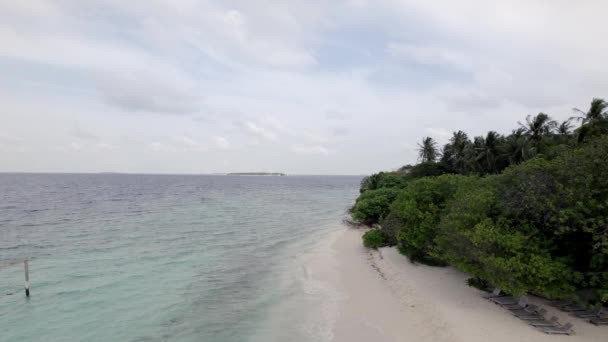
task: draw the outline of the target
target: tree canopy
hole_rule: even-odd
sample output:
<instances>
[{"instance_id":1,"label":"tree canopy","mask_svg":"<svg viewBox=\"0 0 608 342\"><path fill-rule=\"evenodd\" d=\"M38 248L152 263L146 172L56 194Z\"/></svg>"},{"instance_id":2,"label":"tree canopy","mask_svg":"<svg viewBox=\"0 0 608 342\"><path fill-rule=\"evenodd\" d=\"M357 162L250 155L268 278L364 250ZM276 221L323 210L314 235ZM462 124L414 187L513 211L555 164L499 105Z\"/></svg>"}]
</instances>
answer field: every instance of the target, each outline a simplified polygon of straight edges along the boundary
<instances>
[{"instance_id":1,"label":"tree canopy","mask_svg":"<svg viewBox=\"0 0 608 342\"><path fill-rule=\"evenodd\" d=\"M471 138L463 131L456 131L440 153L432 137L425 137L419 147L419 164L406 166L396 171L372 175L362 182L361 194L352 210L354 218L368 224L380 223L380 228L374 235L383 234L382 244L397 244L403 253L415 261L451 264L486 283L499 287L512 294L538 293L557 298L573 296L581 291L594 293L593 301L608 303L608 176L608 103L600 99L593 99L587 111L575 109L577 116L559 123L545 113L529 116L506 136L493 131Z\"/></svg>"},{"instance_id":2,"label":"tree canopy","mask_svg":"<svg viewBox=\"0 0 608 342\"><path fill-rule=\"evenodd\" d=\"M430 162L434 162L438 157L439 153L437 148L437 144L433 138L429 137L424 137L421 144L418 144L419 148L419 158L423 163Z\"/></svg>"}]
</instances>

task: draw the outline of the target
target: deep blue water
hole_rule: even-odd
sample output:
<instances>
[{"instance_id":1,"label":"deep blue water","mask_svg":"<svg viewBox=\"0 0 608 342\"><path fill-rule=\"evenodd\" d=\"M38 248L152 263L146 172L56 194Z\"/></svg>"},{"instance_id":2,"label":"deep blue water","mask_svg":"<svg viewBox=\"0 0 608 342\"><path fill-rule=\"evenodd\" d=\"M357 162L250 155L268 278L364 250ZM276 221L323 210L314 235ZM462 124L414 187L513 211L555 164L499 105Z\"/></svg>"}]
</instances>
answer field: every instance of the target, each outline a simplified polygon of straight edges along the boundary
<instances>
[{"instance_id":1,"label":"deep blue water","mask_svg":"<svg viewBox=\"0 0 608 342\"><path fill-rule=\"evenodd\" d=\"M288 176L284 177L218 176L32 174L0 174L0 264L17 259L30 258L32 296L28 300L23 294L23 270L20 264L0 269L0 341L264 341L270 332L263 329L291 329L267 324L270 313L290 292L277 281L289 267L295 256L329 231L337 229L345 211L357 196L360 177L343 176Z\"/></svg>"}]
</instances>

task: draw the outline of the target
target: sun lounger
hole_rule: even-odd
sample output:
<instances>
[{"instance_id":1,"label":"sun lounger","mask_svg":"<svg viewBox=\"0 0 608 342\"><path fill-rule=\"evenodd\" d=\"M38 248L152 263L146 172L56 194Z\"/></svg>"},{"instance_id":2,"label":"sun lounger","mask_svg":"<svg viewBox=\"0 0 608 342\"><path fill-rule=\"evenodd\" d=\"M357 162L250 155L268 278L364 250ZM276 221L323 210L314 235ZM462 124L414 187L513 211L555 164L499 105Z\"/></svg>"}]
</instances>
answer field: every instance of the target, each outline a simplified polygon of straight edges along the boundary
<instances>
[{"instance_id":1,"label":"sun lounger","mask_svg":"<svg viewBox=\"0 0 608 342\"><path fill-rule=\"evenodd\" d=\"M509 309L508 310L515 315L520 314L524 314L535 313L538 309L538 307L536 305L530 304L524 307Z\"/></svg>"},{"instance_id":2,"label":"sun lounger","mask_svg":"<svg viewBox=\"0 0 608 342\"><path fill-rule=\"evenodd\" d=\"M540 319L542 319L546 313L546 311L545 309L541 309L537 312L525 314L522 314L516 315L516 317L522 320L527 321L532 321Z\"/></svg>"},{"instance_id":3,"label":"sun lounger","mask_svg":"<svg viewBox=\"0 0 608 342\"><path fill-rule=\"evenodd\" d=\"M574 305L566 306L560 308L562 311L575 313L576 312L580 312L587 311L587 309L582 306L578 304L572 304Z\"/></svg>"},{"instance_id":4,"label":"sun lounger","mask_svg":"<svg viewBox=\"0 0 608 342\"><path fill-rule=\"evenodd\" d=\"M552 316L549 320L542 319L536 320L531 320L530 319L529 324L535 327L555 327L560 326L558 322L558 318L556 316Z\"/></svg>"},{"instance_id":5,"label":"sun lounger","mask_svg":"<svg viewBox=\"0 0 608 342\"><path fill-rule=\"evenodd\" d=\"M500 288L496 288L492 291L493 292L484 296L487 299L500 297L504 297L504 295L501 295L501 291L502 292Z\"/></svg>"},{"instance_id":6,"label":"sun lounger","mask_svg":"<svg viewBox=\"0 0 608 342\"><path fill-rule=\"evenodd\" d=\"M600 308L594 311L587 311L575 312L575 316L581 318L600 318L605 310L603 309L605 308Z\"/></svg>"},{"instance_id":7,"label":"sun lounger","mask_svg":"<svg viewBox=\"0 0 608 342\"><path fill-rule=\"evenodd\" d=\"M507 303L499 303L503 308L508 309L518 309L525 308L528 304L528 299L526 296L522 296L515 304Z\"/></svg>"},{"instance_id":8,"label":"sun lounger","mask_svg":"<svg viewBox=\"0 0 608 342\"><path fill-rule=\"evenodd\" d=\"M573 333L572 329L573 325L570 323L564 324L566 325L555 327L545 327L541 328L544 333L549 334L554 334L569 335Z\"/></svg>"},{"instance_id":9,"label":"sun lounger","mask_svg":"<svg viewBox=\"0 0 608 342\"><path fill-rule=\"evenodd\" d=\"M490 298L491 301L497 304L502 305L513 304L517 304L518 302L519 301L515 298L510 296L506 296L502 297Z\"/></svg>"},{"instance_id":10,"label":"sun lounger","mask_svg":"<svg viewBox=\"0 0 608 342\"><path fill-rule=\"evenodd\" d=\"M596 317L589 320L589 323L597 325L608 325L608 316L602 316Z\"/></svg>"},{"instance_id":11,"label":"sun lounger","mask_svg":"<svg viewBox=\"0 0 608 342\"><path fill-rule=\"evenodd\" d=\"M560 300L554 300L550 302L550 305L560 308L561 307L570 305L574 304L573 300L571 299L564 299Z\"/></svg>"}]
</instances>

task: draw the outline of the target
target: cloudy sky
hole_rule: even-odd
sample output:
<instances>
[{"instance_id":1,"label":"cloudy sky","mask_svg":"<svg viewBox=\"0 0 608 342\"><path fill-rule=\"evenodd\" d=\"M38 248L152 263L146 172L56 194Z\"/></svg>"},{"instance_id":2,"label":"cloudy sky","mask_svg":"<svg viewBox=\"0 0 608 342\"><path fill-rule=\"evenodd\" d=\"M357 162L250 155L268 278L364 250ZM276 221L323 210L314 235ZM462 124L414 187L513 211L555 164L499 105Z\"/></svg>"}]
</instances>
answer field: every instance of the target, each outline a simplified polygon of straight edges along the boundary
<instances>
[{"instance_id":1,"label":"cloudy sky","mask_svg":"<svg viewBox=\"0 0 608 342\"><path fill-rule=\"evenodd\" d=\"M543 111L560 120L571 115L571 107L587 108L591 98L608 96L607 1L535 0L520 1L450 0L253 1L137 0L127 1L33 0L0 2L0 171L195 173L250 171L275 171L304 174L362 174L395 168L416 161L416 143L428 135L444 142L453 130L462 129L475 136L491 129L506 134L528 115Z\"/></svg>"}]
</instances>

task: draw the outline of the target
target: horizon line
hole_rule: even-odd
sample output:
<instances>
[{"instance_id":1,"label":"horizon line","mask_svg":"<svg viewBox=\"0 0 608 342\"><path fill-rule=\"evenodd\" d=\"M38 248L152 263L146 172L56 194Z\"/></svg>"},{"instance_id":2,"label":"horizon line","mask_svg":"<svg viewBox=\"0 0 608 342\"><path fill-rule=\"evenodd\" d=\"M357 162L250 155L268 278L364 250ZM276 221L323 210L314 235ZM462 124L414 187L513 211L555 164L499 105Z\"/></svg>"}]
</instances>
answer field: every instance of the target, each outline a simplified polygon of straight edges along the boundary
<instances>
[{"instance_id":1,"label":"horizon line","mask_svg":"<svg viewBox=\"0 0 608 342\"><path fill-rule=\"evenodd\" d=\"M246 172L223 172L201 173L173 173L151 172L115 172L111 171L89 172L76 172L54 171L0 171L0 175L5 174L21 174L42 175L46 174L53 175L105 175L150 175L155 176L153 175L164 176L162 175L173 176L227 176L232 173L250 173L256 171ZM272 172L264 172L260 171L260 173L279 173L285 176L367 176L370 174L319 174Z\"/></svg>"}]
</instances>

